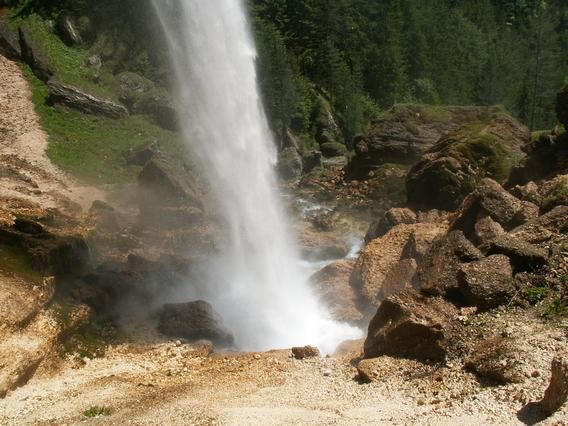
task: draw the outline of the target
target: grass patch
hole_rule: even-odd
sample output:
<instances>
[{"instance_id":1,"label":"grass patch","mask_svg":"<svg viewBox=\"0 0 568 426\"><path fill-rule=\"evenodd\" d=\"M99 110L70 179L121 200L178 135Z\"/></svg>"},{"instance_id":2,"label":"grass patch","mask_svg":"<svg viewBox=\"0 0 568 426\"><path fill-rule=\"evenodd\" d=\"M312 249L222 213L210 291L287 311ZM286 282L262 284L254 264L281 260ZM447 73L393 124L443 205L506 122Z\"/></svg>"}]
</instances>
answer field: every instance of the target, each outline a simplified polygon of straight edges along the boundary
<instances>
[{"instance_id":1,"label":"grass patch","mask_svg":"<svg viewBox=\"0 0 568 426\"><path fill-rule=\"evenodd\" d=\"M111 414L111 409L105 406L91 406L83 412L84 417L91 418L93 418L101 416L107 416Z\"/></svg>"},{"instance_id":2,"label":"grass patch","mask_svg":"<svg viewBox=\"0 0 568 426\"><path fill-rule=\"evenodd\" d=\"M47 104L48 89L33 73L29 67L24 66L24 72L32 87L34 104L41 119L42 125L49 137L48 157L60 167L87 182L96 184L125 183L132 181L141 168L127 164L127 157L131 151L152 144L169 158L178 160L180 168L187 154L177 133L163 129L152 123L145 116L131 116L121 119L115 119L85 114L62 107L52 107Z\"/></svg>"},{"instance_id":3,"label":"grass patch","mask_svg":"<svg viewBox=\"0 0 568 426\"><path fill-rule=\"evenodd\" d=\"M549 292L548 288L542 287L529 287L523 291L523 298L529 302L530 304L535 305L543 300L548 296Z\"/></svg>"}]
</instances>

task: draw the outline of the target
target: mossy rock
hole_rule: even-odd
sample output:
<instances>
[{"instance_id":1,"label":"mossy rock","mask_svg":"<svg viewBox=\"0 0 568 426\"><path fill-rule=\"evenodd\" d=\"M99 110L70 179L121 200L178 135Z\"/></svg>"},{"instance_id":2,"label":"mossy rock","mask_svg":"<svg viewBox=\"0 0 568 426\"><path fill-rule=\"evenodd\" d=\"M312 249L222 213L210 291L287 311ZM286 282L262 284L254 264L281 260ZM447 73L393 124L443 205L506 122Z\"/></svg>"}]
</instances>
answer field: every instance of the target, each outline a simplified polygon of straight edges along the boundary
<instances>
[{"instance_id":1,"label":"mossy rock","mask_svg":"<svg viewBox=\"0 0 568 426\"><path fill-rule=\"evenodd\" d=\"M328 142L320 144L321 151L324 157L328 158L344 156L347 152L347 148L343 144L336 142Z\"/></svg>"},{"instance_id":2,"label":"mossy rock","mask_svg":"<svg viewBox=\"0 0 568 426\"><path fill-rule=\"evenodd\" d=\"M299 154L295 148L291 147L287 148L280 152L278 160L277 169L279 174L283 179L288 180L293 180L298 179L301 177L303 170L302 158Z\"/></svg>"}]
</instances>

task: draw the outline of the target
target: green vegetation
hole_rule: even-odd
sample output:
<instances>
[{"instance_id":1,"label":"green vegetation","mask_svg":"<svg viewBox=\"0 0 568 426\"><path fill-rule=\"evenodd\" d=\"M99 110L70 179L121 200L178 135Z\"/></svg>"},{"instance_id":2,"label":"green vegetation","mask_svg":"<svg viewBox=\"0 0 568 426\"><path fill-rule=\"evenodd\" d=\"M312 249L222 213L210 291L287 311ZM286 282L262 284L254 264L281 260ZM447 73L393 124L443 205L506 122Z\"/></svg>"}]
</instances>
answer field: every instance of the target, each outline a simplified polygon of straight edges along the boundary
<instances>
[{"instance_id":1,"label":"green vegetation","mask_svg":"<svg viewBox=\"0 0 568 426\"><path fill-rule=\"evenodd\" d=\"M549 294L549 289L544 287L529 287L523 291L523 298L531 304L534 305L544 300Z\"/></svg>"},{"instance_id":2,"label":"green vegetation","mask_svg":"<svg viewBox=\"0 0 568 426\"><path fill-rule=\"evenodd\" d=\"M568 313L568 307L565 300L560 295L556 295L548 302L546 304L543 311L542 316L546 318L556 317L559 316L564 315Z\"/></svg>"},{"instance_id":3,"label":"green vegetation","mask_svg":"<svg viewBox=\"0 0 568 426\"><path fill-rule=\"evenodd\" d=\"M107 407L103 406L91 406L83 412L84 417L91 418L93 418L101 416L107 416L111 414L111 409Z\"/></svg>"},{"instance_id":4,"label":"green vegetation","mask_svg":"<svg viewBox=\"0 0 568 426\"><path fill-rule=\"evenodd\" d=\"M27 252L16 245L15 245L5 241L0 244L0 273L14 274L30 282L39 282L41 279L41 275L33 267L32 262Z\"/></svg>"},{"instance_id":5,"label":"green vegetation","mask_svg":"<svg viewBox=\"0 0 568 426\"><path fill-rule=\"evenodd\" d=\"M24 72L32 85L34 103L42 121L43 126L49 136L48 157L62 168L87 181L101 184L127 182L135 177L140 168L127 164L127 158L130 151L152 144L172 158L184 159L180 153L184 150L177 134L159 127L143 116L132 116L122 119L114 119L84 114L64 108L54 108L47 104L48 91L46 86L34 76L30 69L26 67Z\"/></svg>"}]
</instances>

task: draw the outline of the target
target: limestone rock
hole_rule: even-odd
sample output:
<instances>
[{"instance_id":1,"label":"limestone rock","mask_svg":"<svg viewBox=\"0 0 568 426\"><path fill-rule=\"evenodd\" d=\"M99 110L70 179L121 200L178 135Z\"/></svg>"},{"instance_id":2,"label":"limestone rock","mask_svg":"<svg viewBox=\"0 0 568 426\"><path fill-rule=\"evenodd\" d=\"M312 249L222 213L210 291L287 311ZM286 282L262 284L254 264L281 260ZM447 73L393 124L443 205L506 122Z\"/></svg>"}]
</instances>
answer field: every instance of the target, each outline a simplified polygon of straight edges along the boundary
<instances>
[{"instance_id":1,"label":"limestone rock","mask_svg":"<svg viewBox=\"0 0 568 426\"><path fill-rule=\"evenodd\" d=\"M19 36L22 59L28 64L34 73L41 81L46 82L53 77L54 73L50 63L45 54L39 48L32 36L30 32L26 26L21 26L19 29Z\"/></svg>"},{"instance_id":2,"label":"limestone rock","mask_svg":"<svg viewBox=\"0 0 568 426\"><path fill-rule=\"evenodd\" d=\"M291 351L293 355L296 359L301 359L320 356L320 352L318 348L310 346L305 346L303 347L295 347L291 348Z\"/></svg>"},{"instance_id":3,"label":"limestone rock","mask_svg":"<svg viewBox=\"0 0 568 426\"><path fill-rule=\"evenodd\" d=\"M415 212L408 208L390 208L381 219L375 223L371 224L370 228L365 236L365 242L367 243L378 237L385 235L392 228L397 225L404 224L412 224L417 222L417 216Z\"/></svg>"},{"instance_id":4,"label":"limestone rock","mask_svg":"<svg viewBox=\"0 0 568 426\"><path fill-rule=\"evenodd\" d=\"M230 332L227 331L223 325L221 319L213 310L212 306L208 303L204 301L195 301L193 302L164 305L158 314L158 330L167 336L184 338L190 341L205 340L210 340L215 344L221 346L229 346L233 344L234 339Z\"/></svg>"},{"instance_id":5,"label":"limestone rock","mask_svg":"<svg viewBox=\"0 0 568 426\"><path fill-rule=\"evenodd\" d=\"M552 370L551 380L549 385L545 392L543 399L539 403L540 407L547 415L551 415L563 406L568 399L568 354L559 354L552 361L551 372Z\"/></svg>"},{"instance_id":6,"label":"limestone rock","mask_svg":"<svg viewBox=\"0 0 568 426\"><path fill-rule=\"evenodd\" d=\"M22 54L20 45L16 34L2 21L0 21L0 54L12 60L19 60Z\"/></svg>"},{"instance_id":7,"label":"limestone rock","mask_svg":"<svg viewBox=\"0 0 568 426\"><path fill-rule=\"evenodd\" d=\"M367 359L381 355L389 355L415 359L440 361L444 360L448 352L450 336L456 325L457 309L451 304L441 299L425 296L413 289L407 289L383 301L369 325L368 334L364 344L364 354Z\"/></svg>"},{"instance_id":8,"label":"limestone rock","mask_svg":"<svg viewBox=\"0 0 568 426\"><path fill-rule=\"evenodd\" d=\"M494 337L482 342L474 349L472 354L465 361L465 368L473 372L479 377L492 383L500 384L515 383L519 383L523 381L523 373L520 363L516 345L514 339L499 337Z\"/></svg>"},{"instance_id":9,"label":"limestone rock","mask_svg":"<svg viewBox=\"0 0 568 426\"><path fill-rule=\"evenodd\" d=\"M350 285L349 280L355 265L355 261L345 260L340 260L332 263L314 274L310 279L316 289L316 293L327 307L333 318L339 321L353 323L359 323L363 318L363 314L360 310L358 304L358 297L354 290Z\"/></svg>"},{"instance_id":10,"label":"limestone rock","mask_svg":"<svg viewBox=\"0 0 568 426\"><path fill-rule=\"evenodd\" d=\"M540 248L508 234L505 234L495 239L491 244L488 253L489 255L496 254L506 255L511 261L515 273L529 271L538 270L548 263L548 256L546 252Z\"/></svg>"},{"instance_id":11,"label":"limestone rock","mask_svg":"<svg viewBox=\"0 0 568 426\"><path fill-rule=\"evenodd\" d=\"M491 309L508 303L515 294L516 290L513 281L512 268L508 258L503 255L494 255L483 259L462 265L458 273L458 279L460 290L465 299L466 303L481 309Z\"/></svg>"},{"instance_id":12,"label":"limestone rock","mask_svg":"<svg viewBox=\"0 0 568 426\"><path fill-rule=\"evenodd\" d=\"M483 255L464 235L461 231L453 231L445 235L438 237L433 243L429 251L424 257L421 265L418 270L418 275L421 285L422 290L427 293L432 295L455 296L459 291L459 287L457 277L461 264L481 259Z\"/></svg>"},{"instance_id":13,"label":"limestone rock","mask_svg":"<svg viewBox=\"0 0 568 426\"><path fill-rule=\"evenodd\" d=\"M49 88L49 96L52 102L63 104L73 109L86 113L105 116L112 118L122 118L128 115L127 109L122 105L106 99L100 99L78 88L61 82L51 78L47 83Z\"/></svg>"}]
</instances>

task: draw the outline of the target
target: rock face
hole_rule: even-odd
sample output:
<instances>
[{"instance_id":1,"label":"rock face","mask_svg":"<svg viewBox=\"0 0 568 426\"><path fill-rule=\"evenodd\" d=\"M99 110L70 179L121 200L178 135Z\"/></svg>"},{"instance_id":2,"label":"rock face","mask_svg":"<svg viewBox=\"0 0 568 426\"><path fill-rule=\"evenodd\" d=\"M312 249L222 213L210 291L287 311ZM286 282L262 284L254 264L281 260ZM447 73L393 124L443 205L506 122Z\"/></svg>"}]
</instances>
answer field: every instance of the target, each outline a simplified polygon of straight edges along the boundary
<instances>
[{"instance_id":1,"label":"rock face","mask_svg":"<svg viewBox=\"0 0 568 426\"><path fill-rule=\"evenodd\" d=\"M483 107L433 107L425 105L396 105L387 116L379 120L366 132L354 140L355 155L348 167L349 173L357 177L364 177L372 170L382 164L387 163L412 164L418 160L423 153L433 146L436 141L444 134L454 130L463 125L486 121L490 117L496 113L496 109Z\"/></svg>"},{"instance_id":2,"label":"rock face","mask_svg":"<svg viewBox=\"0 0 568 426\"><path fill-rule=\"evenodd\" d=\"M473 372L479 377L484 380L497 384L518 383L523 381L523 372L520 367L519 358L514 340L508 338L494 337L483 342L475 347L472 354L465 361L465 368Z\"/></svg>"},{"instance_id":3,"label":"rock face","mask_svg":"<svg viewBox=\"0 0 568 426\"><path fill-rule=\"evenodd\" d=\"M424 257L418 272L422 290L429 294L439 296L458 297L459 289L457 274L460 269L462 263L470 262L482 259L483 255L464 235L461 231L452 231L446 235L439 237L434 241L430 250Z\"/></svg>"},{"instance_id":4,"label":"rock face","mask_svg":"<svg viewBox=\"0 0 568 426\"><path fill-rule=\"evenodd\" d=\"M49 97L52 102L64 104L69 107L86 113L106 116L112 118L122 118L128 116L128 111L124 106L109 100L99 98L87 93L76 87L52 79L48 81L49 93Z\"/></svg>"},{"instance_id":5,"label":"rock face","mask_svg":"<svg viewBox=\"0 0 568 426\"><path fill-rule=\"evenodd\" d=\"M505 304L509 302L515 294L516 290L513 281L512 268L508 258L503 255L494 255L483 259L462 265L458 273L459 288L466 301L469 305L476 306L483 310L494 308Z\"/></svg>"},{"instance_id":6,"label":"rock face","mask_svg":"<svg viewBox=\"0 0 568 426\"><path fill-rule=\"evenodd\" d=\"M18 39L16 35L4 22L0 21L0 53L9 59L14 60L19 60L21 57L21 48Z\"/></svg>"},{"instance_id":7,"label":"rock face","mask_svg":"<svg viewBox=\"0 0 568 426\"><path fill-rule=\"evenodd\" d=\"M45 83L53 77L54 73L50 64L45 54L41 51L32 37L29 31L24 25L19 28L19 34L21 53L22 59L29 65L36 76Z\"/></svg>"},{"instance_id":8,"label":"rock face","mask_svg":"<svg viewBox=\"0 0 568 426\"><path fill-rule=\"evenodd\" d=\"M551 369L552 372L551 379L549 386L546 390L543 398L539 404L540 408L548 415L551 415L563 406L568 399L568 354L561 354L563 355L558 355L553 359Z\"/></svg>"},{"instance_id":9,"label":"rock face","mask_svg":"<svg viewBox=\"0 0 568 426\"><path fill-rule=\"evenodd\" d=\"M360 310L358 297L354 290L349 283L350 276L355 266L355 261L341 260L332 263L314 274L310 279L314 286L317 294L328 308L329 311L333 318L339 321L353 323L359 323L363 318L363 314Z\"/></svg>"},{"instance_id":10,"label":"rock face","mask_svg":"<svg viewBox=\"0 0 568 426\"><path fill-rule=\"evenodd\" d=\"M202 340L211 340L215 345L224 346L229 346L233 344L234 340L233 336L228 332L222 324L220 317L214 312L212 306L208 303L204 301L197 301L185 303L164 305L158 314L158 330L165 335L184 338L191 341Z\"/></svg>"},{"instance_id":11,"label":"rock face","mask_svg":"<svg viewBox=\"0 0 568 426\"><path fill-rule=\"evenodd\" d=\"M422 156L421 160L409 171L406 182L408 202L416 206L446 210L454 210L469 193L474 190L478 181L485 177L491 177L504 183L509 176L512 165L524 156L521 147L530 137L528 129L509 117L500 117L492 120L490 124L480 130L478 126L467 126L445 136Z\"/></svg>"},{"instance_id":12,"label":"rock face","mask_svg":"<svg viewBox=\"0 0 568 426\"><path fill-rule=\"evenodd\" d=\"M70 46L80 45L83 42L79 33L76 29L74 25L70 16L66 13L61 13L57 20L57 29L60 36L64 43Z\"/></svg>"},{"instance_id":13,"label":"rock face","mask_svg":"<svg viewBox=\"0 0 568 426\"><path fill-rule=\"evenodd\" d=\"M443 361L448 353L448 340L454 326L457 315L457 311L455 307L442 299L429 297L422 295L414 289L406 289L400 293L387 298L380 306L376 314L369 325L368 334L364 344L364 354L366 358L388 355L425 360Z\"/></svg>"}]
</instances>

